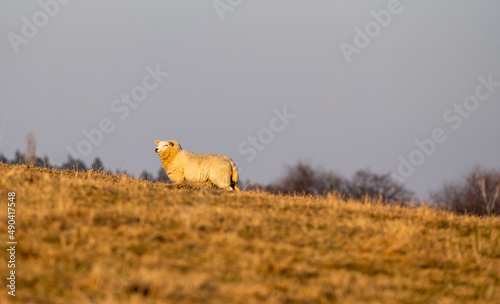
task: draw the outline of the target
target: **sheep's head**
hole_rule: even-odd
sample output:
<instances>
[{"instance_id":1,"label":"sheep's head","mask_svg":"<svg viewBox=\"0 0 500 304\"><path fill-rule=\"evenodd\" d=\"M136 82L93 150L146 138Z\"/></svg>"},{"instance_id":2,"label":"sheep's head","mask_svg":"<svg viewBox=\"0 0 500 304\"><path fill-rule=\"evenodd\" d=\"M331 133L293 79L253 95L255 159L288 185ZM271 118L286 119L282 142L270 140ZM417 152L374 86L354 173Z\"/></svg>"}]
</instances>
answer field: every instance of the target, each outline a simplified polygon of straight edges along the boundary
<instances>
[{"instance_id":1,"label":"sheep's head","mask_svg":"<svg viewBox=\"0 0 500 304\"><path fill-rule=\"evenodd\" d=\"M160 141L158 140L154 142L157 146L155 149L155 153L161 156L168 152L169 151L176 150L180 150L180 145L177 141L173 140L167 141Z\"/></svg>"}]
</instances>

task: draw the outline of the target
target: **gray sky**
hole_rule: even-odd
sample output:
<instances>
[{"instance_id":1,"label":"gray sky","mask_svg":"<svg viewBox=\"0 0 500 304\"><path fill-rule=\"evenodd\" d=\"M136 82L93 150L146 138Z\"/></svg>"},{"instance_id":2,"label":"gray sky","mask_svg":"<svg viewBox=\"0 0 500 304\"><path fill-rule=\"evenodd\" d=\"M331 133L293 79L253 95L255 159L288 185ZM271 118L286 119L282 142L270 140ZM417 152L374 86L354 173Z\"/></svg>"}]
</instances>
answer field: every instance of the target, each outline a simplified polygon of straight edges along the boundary
<instances>
[{"instance_id":1,"label":"gray sky","mask_svg":"<svg viewBox=\"0 0 500 304\"><path fill-rule=\"evenodd\" d=\"M493 1L312 1L226 1L67 1L64 5L54 0L34 1L10 1L0 0L0 152L12 159L16 149L26 151L25 134L32 130L37 140L37 155L48 155L51 163L63 163L72 149L89 165L97 155L109 169L125 169L136 175L145 169L156 174L162 163L154 152L154 140L177 139L185 149L195 152L228 154L238 164L241 180L267 183L282 175L284 165L303 160L350 177L356 170L368 168L377 173L391 172L422 197L430 190L438 188L444 180L457 179L476 164L486 167L500 167L500 68L500 1ZM94 144L82 133L86 130L93 138ZM422 149L414 141L421 140Z\"/></svg>"}]
</instances>

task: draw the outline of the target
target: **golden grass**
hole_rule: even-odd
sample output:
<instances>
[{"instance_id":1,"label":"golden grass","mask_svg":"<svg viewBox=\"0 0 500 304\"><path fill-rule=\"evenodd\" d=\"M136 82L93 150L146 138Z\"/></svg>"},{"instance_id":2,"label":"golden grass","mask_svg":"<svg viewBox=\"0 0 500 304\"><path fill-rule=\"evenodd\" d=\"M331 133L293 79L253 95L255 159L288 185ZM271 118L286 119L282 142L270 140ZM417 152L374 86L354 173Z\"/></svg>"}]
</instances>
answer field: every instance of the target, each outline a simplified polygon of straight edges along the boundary
<instances>
[{"instance_id":1,"label":"golden grass","mask_svg":"<svg viewBox=\"0 0 500 304\"><path fill-rule=\"evenodd\" d=\"M129 177L93 172L82 173L0 164L0 197L3 202L0 235L7 240L7 192L15 191L17 198L17 281L16 302L24 303L358 303L493 303L500 298L500 219L457 215L427 207L407 208L377 204L345 203L332 195L326 199L282 196L251 192L232 193L197 187L180 187L137 180ZM0 302L13 302L6 289L7 263L5 259L0 264L0 274L4 279Z\"/></svg>"}]
</instances>

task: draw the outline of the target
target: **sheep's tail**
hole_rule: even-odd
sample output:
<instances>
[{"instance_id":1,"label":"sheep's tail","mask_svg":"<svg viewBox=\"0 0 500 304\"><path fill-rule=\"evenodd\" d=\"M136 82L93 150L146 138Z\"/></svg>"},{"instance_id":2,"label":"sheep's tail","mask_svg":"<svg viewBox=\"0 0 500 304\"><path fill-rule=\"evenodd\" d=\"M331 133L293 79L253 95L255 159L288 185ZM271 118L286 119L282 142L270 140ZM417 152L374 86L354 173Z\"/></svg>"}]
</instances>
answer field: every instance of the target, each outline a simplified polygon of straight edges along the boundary
<instances>
[{"instance_id":1,"label":"sheep's tail","mask_svg":"<svg viewBox=\"0 0 500 304\"><path fill-rule=\"evenodd\" d=\"M231 185L235 190L239 191L238 184L239 174L236 165L232 159L228 157L229 161L231 165L232 172L231 179Z\"/></svg>"}]
</instances>

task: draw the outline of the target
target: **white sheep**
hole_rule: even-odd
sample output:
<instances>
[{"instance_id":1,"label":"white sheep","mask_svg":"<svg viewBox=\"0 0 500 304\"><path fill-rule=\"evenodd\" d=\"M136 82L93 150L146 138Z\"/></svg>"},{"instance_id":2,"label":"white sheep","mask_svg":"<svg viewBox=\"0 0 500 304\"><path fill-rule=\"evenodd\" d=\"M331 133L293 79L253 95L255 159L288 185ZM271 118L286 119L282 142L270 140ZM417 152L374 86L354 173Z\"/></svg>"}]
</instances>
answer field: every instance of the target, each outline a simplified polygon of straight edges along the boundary
<instances>
[{"instance_id":1,"label":"white sheep","mask_svg":"<svg viewBox=\"0 0 500 304\"><path fill-rule=\"evenodd\" d=\"M156 147L155 152L161 157L162 165L170 179L175 183L180 183L184 182L191 183L201 183L210 182L219 188L230 191L239 190L237 185L238 181L238 171L235 164L232 159L225 155L213 154L205 154L195 153L182 149L179 143L173 139L169 141L155 141Z\"/></svg>"}]
</instances>

